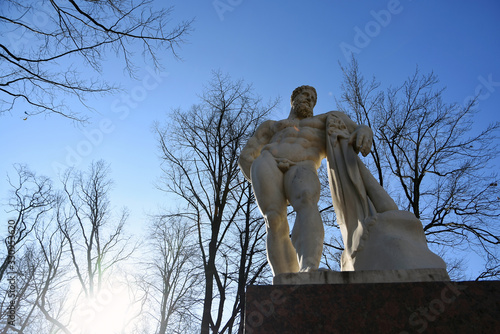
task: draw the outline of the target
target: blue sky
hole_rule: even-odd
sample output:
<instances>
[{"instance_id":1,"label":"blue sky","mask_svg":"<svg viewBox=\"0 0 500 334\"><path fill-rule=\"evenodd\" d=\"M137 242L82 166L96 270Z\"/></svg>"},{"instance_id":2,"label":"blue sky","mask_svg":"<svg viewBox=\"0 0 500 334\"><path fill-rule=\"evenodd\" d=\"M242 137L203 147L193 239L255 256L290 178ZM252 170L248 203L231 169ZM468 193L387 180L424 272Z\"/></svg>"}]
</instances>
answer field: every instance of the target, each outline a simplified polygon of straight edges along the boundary
<instances>
[{"instance_id":1,"label":"blue sky","mask_svg":"<svg viewBox=\"0 0 500 334\"><path fill-rule=\"evenodd\" d=\"M127 206L131 212L130 224L140 228L146 220L146 213L155 211L158 206L168 206L170 199L154 188L154 182L160 175L158 152L151 126L155 120L165 120L167 113L176 107L186 109L196 102L213 69L229 73L233 79L245 79L265 101L280 96L281 103L272 118L285 118L289 111L289 96L295 87L305 84L314 85L319 93L315 114L336 109L335 97L340 95L341 73L338 62L347 64L345 49L353 51L358 58L361 70L368 79L373 75L386 86L399 84L415 71L417 64L423 74L433 70L447 88L446 95L449 102L463 103L466 98L481 90L477 127L484 126L493 121L500 121L499 107L500 103L500 3L496 1L409 0L359 1L322 0L302 1L222 0L158 1L157 6L174 4L173 21L195 18L191 35L178 51L183 60L175 60L166 50L163 58L164 72L153 74L151 63L138 63L137 81L126 76L110 52L103 73L94 75L121 84L124 91L113 96L96 97L88 101L96 109L89 124L84 129L61 117L30 117L24 122L22 112L15 111L0 116L0 198L4 201L8 187L4 176L13 172L13 163L25 163L37 172L57 179L55 166L72 166L84 170L92 160L104 159L110 163L115 186L111 199L116 207ZM8 217L1 211L0 220ZM82 108L76 102L73 108Z\"/></svg>"}]
</instances>

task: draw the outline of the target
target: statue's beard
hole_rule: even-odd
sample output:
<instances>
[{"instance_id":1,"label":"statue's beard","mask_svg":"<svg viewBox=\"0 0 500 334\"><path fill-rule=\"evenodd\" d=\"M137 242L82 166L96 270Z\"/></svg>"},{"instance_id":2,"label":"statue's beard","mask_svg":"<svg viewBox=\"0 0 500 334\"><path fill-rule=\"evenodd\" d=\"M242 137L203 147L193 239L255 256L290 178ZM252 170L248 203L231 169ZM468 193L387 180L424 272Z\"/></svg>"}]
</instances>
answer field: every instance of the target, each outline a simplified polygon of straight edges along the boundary
<instances>
[{"instance_id":1,"label":"statue's beard","mask_svg":"<svg viewBox=\"0 0 500 334\"><path fill-rule=\"evenodd\" d=\"M313 110L308 104L304 103L301 103L294 108L294 109L296 116L298 116L300 118L305 118L312 117L313 115Z\"/></svg>"}]
</instances>

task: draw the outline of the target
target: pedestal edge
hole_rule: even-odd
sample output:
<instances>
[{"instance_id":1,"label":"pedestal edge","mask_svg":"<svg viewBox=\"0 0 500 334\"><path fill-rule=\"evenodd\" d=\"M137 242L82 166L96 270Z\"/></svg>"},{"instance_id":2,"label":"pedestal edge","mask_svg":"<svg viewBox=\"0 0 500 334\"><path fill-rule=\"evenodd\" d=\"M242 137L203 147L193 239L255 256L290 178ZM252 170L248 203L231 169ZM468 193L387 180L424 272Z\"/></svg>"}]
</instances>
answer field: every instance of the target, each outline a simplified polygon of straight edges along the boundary
<instances>
[{"instance_id":1,"label":"pedestal edge","mask_svg":"<svg viewBox=\"0 0 500 334\"><path fill-rule=\"evenodd\" d=\"M347 284L370 283L386 283L409 282L422 282L445 281L451 281L446 269L438 268L425 268L423 269L382 270L350 271L342 271L342 272L326 270L319 270L310 272L292 273L285 273L276 275L273 279L273 285L296 285L319 284Z\"/></svg>"}]
</instances>

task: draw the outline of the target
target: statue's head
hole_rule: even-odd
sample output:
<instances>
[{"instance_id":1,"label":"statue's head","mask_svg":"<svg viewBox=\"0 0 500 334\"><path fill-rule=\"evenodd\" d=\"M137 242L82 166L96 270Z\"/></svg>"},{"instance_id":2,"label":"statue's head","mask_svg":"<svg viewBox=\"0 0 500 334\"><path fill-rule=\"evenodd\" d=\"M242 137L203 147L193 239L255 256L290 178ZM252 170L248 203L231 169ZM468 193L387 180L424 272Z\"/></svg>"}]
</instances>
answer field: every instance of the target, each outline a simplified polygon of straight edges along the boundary
<instances>
[{"instance_id":1,"label":"statue's head","mask_svg":"<svg viewBox=\"0 0 500 334\"><path fill-rule=\"evenodd\" d=\"M297 87L293 92L291 96L291 105L293 113L300 118L305 118L313 116L313 109L316 103L317 99L317 93L314 87L306 85L302 85L304 86Z\"/></svg>"}]
</instances>

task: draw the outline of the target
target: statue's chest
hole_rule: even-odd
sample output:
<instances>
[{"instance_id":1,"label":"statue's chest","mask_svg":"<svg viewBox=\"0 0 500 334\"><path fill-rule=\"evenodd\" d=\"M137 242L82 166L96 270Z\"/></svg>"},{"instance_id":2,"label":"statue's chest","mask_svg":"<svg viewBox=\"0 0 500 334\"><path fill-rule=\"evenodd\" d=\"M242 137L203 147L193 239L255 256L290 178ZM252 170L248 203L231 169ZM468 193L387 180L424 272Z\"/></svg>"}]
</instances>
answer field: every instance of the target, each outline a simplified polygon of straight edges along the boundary
<instances>
[{"instance_id":1,"label":"statue's chest","mask_svg":"<svg viewBox=\"0 0 500 334\"><path fill-rule=\"evenodd\" d=\"M290 120L284 119L286 120L277 121L274 125L274 133L280 133L284 131L288 131L287 132L291 129L298 129L299 127L299 120Z\"/></svg>"},{"instance_id":2,"label":"statue's chest","mask_svg":"<svg viewBox=\"0 0 500 334\"><path fill-rule=\"evenodd\" d=\"M274 132L277 133L284 131L289 132L289 131L293 132L293 131L297 132L306 131L313 131L322 129L325 125L320 121L313 118L307 118L309 119L295 120L297 119L292 120L284 119L286 120L277 121L274 125Z\"/></svg>"},{"instance_id":3,"label":"statue's chest","mask_svg":"<svg viewBox=\"0 0 500 334\"><path fill-rule=\"evenodd\" d=\"M272 141L282 142L283 141L294 141L299 138L304 140L311 141L318 141L324 137L324 124L323 124L312 119L306 119L302 120L284 120L277 122L274 126L275 134Z\"/></svg>"}]
</instances>

